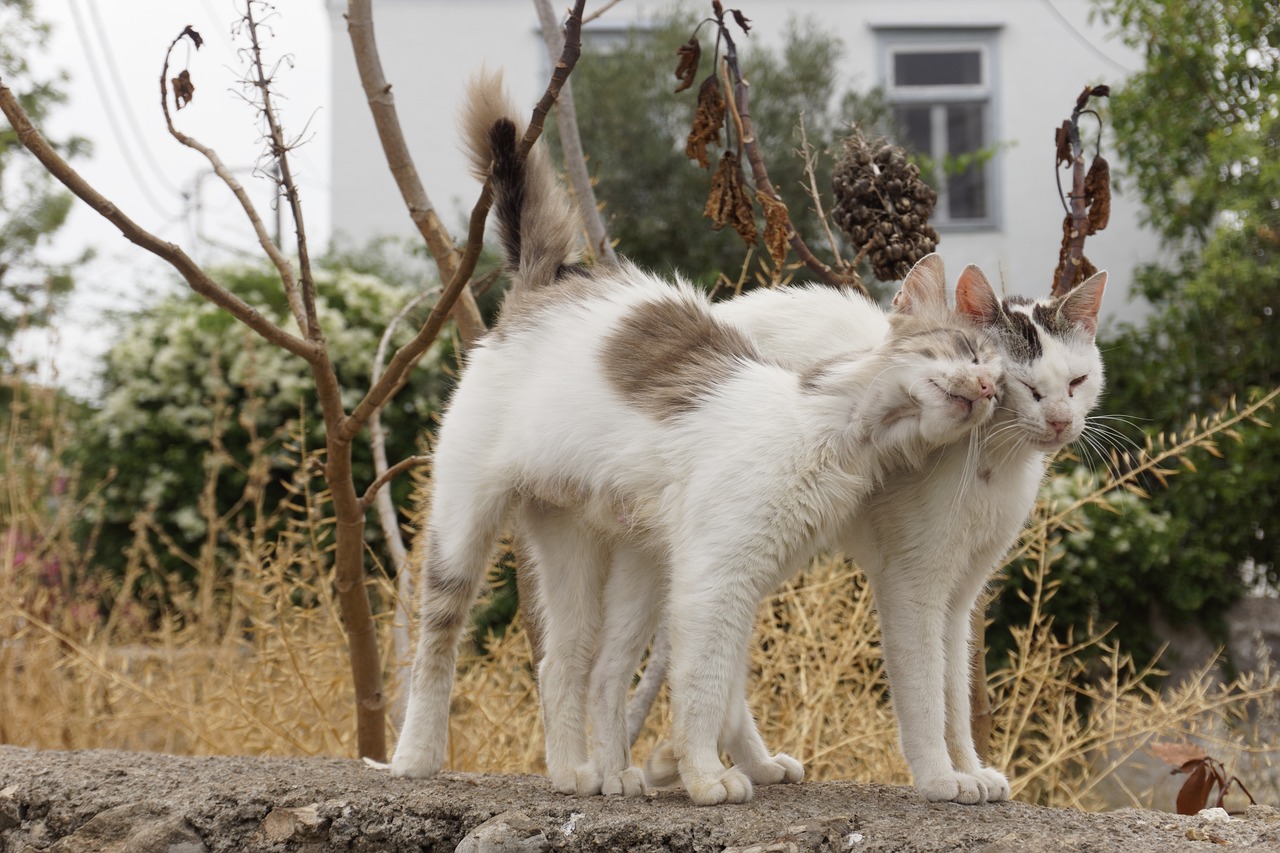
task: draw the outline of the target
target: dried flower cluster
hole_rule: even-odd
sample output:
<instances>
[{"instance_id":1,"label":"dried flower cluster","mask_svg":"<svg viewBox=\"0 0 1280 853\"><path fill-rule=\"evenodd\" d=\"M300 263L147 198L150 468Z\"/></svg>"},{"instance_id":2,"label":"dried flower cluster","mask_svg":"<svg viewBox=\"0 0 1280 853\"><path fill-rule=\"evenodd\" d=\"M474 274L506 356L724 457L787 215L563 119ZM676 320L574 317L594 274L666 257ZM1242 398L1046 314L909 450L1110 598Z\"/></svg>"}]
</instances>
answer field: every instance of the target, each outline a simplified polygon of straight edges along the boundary
<instances>
[{"instance_id":1,"label":"dried flower cluster","mask_svg":"<svg viewBox=\"0 0 1280 853\"><path fill-rule=\"evenodd\" d=\"M831 216L861 253L865 253L877 277L885 281L901 280L916 261L935 250L939 235L928 222L937 202L937 193L921 179L919 168L907 160L901 148L880 140L870 144L856 127L845 141L844 155L834 168L832 181L836 202Z\"/></svg>"}]
</instances>

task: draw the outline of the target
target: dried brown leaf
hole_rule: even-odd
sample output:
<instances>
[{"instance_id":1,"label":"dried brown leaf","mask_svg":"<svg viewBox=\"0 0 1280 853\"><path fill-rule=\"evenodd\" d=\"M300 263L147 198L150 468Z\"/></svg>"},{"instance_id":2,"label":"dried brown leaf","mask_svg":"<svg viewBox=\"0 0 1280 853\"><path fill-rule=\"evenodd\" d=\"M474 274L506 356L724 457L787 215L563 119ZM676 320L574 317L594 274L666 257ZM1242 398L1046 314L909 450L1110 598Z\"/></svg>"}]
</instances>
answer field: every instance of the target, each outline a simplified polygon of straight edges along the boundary
<instances>
[{"instance_id":1,"label":"dried brown leaf","mask_svg":"<svg viewBox=\"0 0 1280 853\"><path fill-rule=\"evenodd\" d=\"M1055 166L1060 166L1065 163L1070 163L1073 158L1070 141L1070 130L1071 126L1070 121L1064 120L1061 126L1055 130L1056 157Z\"/></svg>"},{"instance_id":2,"label":"dried brown leaf","mask_svg":"<svg viewBox=\"0 0 1280 853\"><path fill-rule=\"evenodd\" d=\"M787 208L784 202L762 192L757 191L756 197L761 207L765 220L764 244L772 259L776 277L781 270L789 249L789 238L790 222Z\"/></svg>"},{"instance_id":3,"label":"dried brown leaf","mask_svg":"<svg viewBox=\"0 0 1280 853\"><path fill-rule=\"evenodd\" d=\"M174 95L175 107L179 111L185 106L190 103L193 98L195 89L194 85L191 80L188 70L184 69L179 74L179 75L171 80Z\"/></svg>"},{"instance_id":4,"label":"dried brown leaf","mask_svg":"<svg viewBox=\"0 0 1280 853\"><path fill-rule=\"evenodd\" d=\"M724 123L726 112L726 101L721 91L719 79L713 74L706 78L699 89L697 105L691 130L686 143L686 156L692 160L696 160L701 167L710 169L707 153L707 145L720 145L720 131Z\"/></svg>"},{"instance_id":5,"label":"dried brown leaf","mask_svg":"<svg viewBox=\"0 0 1280 853\"><path fill-rule=\"evenodd\" d=\"M731 225L748 245L754 245L758 238L750 196L745 189L745 177L739 160L733 152L725 152L712 179L711 189L703 215L712 219L716 231L727 225Z\"/></svg>"},{"instance_id":6,"label":"dried brown leaf","mask_svg":"<svg viewBox=\"0 0 1280 853\"><path fill-rule=\"evenodd\" d=\"M680 58L674 74L681 82L674 91L678 93L691 88L696 77L701 54L700 45L696 36L691 36L688 42L678 48L677 53Z\"/></svg>"},{"instance_id":7,"label":"dried brown leaf","mask_svg":"<svg viewBox=\"0 0 1280 853\"><path fill-rule=\"evenodd\" d=\"M203 44L203 37L190 25L186 25L180 34L178 38L188 37L193 43L197 50L201 48Z\"/></svg>"},{"instance_id":8,"label":"dried brown leaf","mask_svg":"<svg viewBox=\"0 0 1280 853\"><path fill-rule=\"evenodd\" d=\"M1206 760L1203 759L1197 762L1187 762L1194 767L1187 780L1180 789L1176 799L1177 814L1188 815L1194 815L1206 807L1214 779Z\"/></svg>"},{"instance_id":9,"label":"dried brown leaf","mask_svg":"<svg viewBox=\"0 0 1280 853\"><path fill-rule=\"evenodd\" d=\"M735 21L745 34L750 31L749 19L738 9L732 9L731 13Z\"/></svg>"},{"instance_id":10,"label":"dried brown leaf","mask_svg":"<svg viewBox=\"0 0 1280 853\"><path fill-rule=\"evenodd\" d=\"M1094 158L1084 182L1084 191L1086 203L1088 207L1088 234L1092 235L1106 228L1109 221L1111 200L1109 165L1106 159L1099 155Z\"/></svg>"}]
</instances>

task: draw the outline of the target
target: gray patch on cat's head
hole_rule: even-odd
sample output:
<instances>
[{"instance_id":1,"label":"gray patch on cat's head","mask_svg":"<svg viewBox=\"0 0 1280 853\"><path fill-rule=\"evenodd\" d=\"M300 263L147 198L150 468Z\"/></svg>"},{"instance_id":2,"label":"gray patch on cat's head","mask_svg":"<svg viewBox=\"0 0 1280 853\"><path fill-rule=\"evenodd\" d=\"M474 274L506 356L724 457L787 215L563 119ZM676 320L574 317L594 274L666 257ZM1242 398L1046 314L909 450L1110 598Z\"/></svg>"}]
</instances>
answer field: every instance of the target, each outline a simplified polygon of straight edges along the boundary
<instances>
[{"instance_id":1,"label":"gray patch on cat's head","mask_svg":"<svg viewBox=\"0 0 1280 853\"><path fill-rule=\"evenodd\" d=\"M713 319L705 304L687 298L673 298L644 303L634 307L606 342L604 353L604 373L624 400L660 419L670 418L689 411L719 383L723 382L744 359L759 359L750 341L736 329Z\"/></svg>"},{"instance_id":2,"label":"gray patch on cat's head","mask_svg":"<svg viewBox=\"0 0 1280 853\"><path fill-rule=\"evenodd\" d=\"M1034 361L1043 355L1043 345L1036 323L1035 313L1041 306L1033 301L1024 297L1014 296L1004 300L1003 310L1000 314L993 329L999 337L1007 354L1017 361L1027 363ZM1030 313L1024 306L1031 306Z\"/></svg>"}]
</instances>

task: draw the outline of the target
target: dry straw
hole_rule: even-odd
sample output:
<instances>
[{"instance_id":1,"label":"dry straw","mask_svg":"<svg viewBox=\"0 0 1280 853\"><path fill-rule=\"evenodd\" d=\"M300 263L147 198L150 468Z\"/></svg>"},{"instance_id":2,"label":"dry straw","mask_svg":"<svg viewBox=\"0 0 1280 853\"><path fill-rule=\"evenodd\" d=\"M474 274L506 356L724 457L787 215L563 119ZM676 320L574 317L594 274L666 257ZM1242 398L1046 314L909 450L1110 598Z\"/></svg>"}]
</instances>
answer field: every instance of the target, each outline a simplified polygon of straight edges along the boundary
<instances>
[{"instance_id":1,"label":"dry straw","mask_svg":"<svg viewBox=\"0 0 1280 853\"><path fill-rule=\"evenodd\" d=\"M105 747L186 753L353 754L355 725L344 639L332 590L326 496L311 490L313 453L296 438L287 445L296 473L283 506L264 505L265 442L255 442L249 459L231 460L216 439L206 467L210 483L200 509L210 533L204 542L179 543L144 513L136 519L126 574L113 579L94 569L93 536L73 535L73 520L83 512L57 463L70 429L56 395L19 386L4 429L0 517L0 742L47 748ZM1155 741L1197 737L1214 748L1266 752L1249 725L1277 719L1277 681L1267 675L1223 684L1204 672L1174 692L1158 693L1143 680L1149 671L1096 635L1065 642L1055 637L1043 606L1054 592L1052 539L1072 515L1042 505L1021 549L1032 580L1030 624L1016 628L1010 664L989 676L995 716L993 762L1010 773L1018 799L1093 809L1114 768ZM768 743L803 759L810 779L844 778L907 784L910 776L897 748L893 710L880 662L873 604L863 577L845 561L821 559L761 606L758 617L749 701ZM490 637L485 655L463 654L453 701L450 768L507 773L542 771L542 732L528 647L518 621L501 636ZM1198 423L1185 435L1155 439L1143 455L1162 475L1190 448L1212 442L1258 411L1252 407ZM398 668L390 653L394 585L380 573L367 581L379 611L388 676ZM254 472L233 512L213 506L214 485L230 465ZM661 695L636 750L641 761L669 728L669 708ZM168 552L194 571L190 585L162 579L157 555ZM1087 501L1125 484L1112 476ZM103 617L96 602L112 602Z\"/></svg>"}]
</instances>

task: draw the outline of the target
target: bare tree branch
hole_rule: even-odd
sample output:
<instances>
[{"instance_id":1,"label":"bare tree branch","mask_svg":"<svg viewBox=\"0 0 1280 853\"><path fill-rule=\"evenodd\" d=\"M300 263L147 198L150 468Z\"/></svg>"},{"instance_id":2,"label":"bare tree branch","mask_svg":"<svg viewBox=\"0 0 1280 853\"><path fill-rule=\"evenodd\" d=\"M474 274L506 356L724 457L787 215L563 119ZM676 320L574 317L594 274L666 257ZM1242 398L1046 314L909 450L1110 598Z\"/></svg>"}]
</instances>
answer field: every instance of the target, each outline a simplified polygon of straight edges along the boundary
<instances>
[{"instance_id":1,"label":"bare tree branch","mask_svg":"<svg viewBox=\"0 0 1280 853\"><path fill-rule=\"evenodd\" d=\"M749 95L750 85L742 73L736 51L736 46L729 34L727 28L722 26L721 32L726 44L725 62L733 81L733 96L727 99L730 109L741 132L741 138L757 189L761 194L778 202L784 202L771 181L754 130L754 125L750 114ZM855 276L843 275L823 262L813 254L788 217L786 224L786 230L788 242L802 262L824 282L835 286L863 288Z\"/></svg>"},{"instance_id":2,"label":"bare tree branch","mask_svg":"<svg viewBox=\"0 0 1280 853\"><path fill-rule=\"evenodd\" d=\"M371 10L371 0L350 0L346 18L357 67L389 168L416 227L424 239L440 272L441 280L447 282L454 280L461 262L452 237L437 215L420 180L401 129L393 97L380 62ZM485 333L485 326L473 297L468 289L453 297L459 302L453 316L465 345L472 346Z\"/></svg>"},{"instance_id":3,"label":"bare tree branch","mask_svg":"<svg viewBox=\"0 0 1280 853\"><path fill-rule=\"evenodd\" d=\"M14 129L21 144L31 152L49 173L98 213L117 227L125 238L172 265L194 291L225 310L268 341L312 363L317 359L319 350L314 343L286 332L248 304L209 277L179 246L162 240L138 225L114 204L85 181L82 176L61 158L33 125L12 91L0 81L0 108Z\"/></svg>"},{"instance_id":4,"label":"bare tree branch","mask_svg":"<svg viewBox=\"0 0 1280 853\"><path fill-rule=\"evenodd\" d=\"M427 319L414 337L394 353L386 370L342 424L339 435L349 442L367 422L372 411L382 406L406 381L409 371L436 337L456 301L466 288L482 249L485 223L492 199L491 185L487 181L471 213L466 248L453 274ZM565 45L546 89L534 110L528 127L520 143L520 153L526 154L541 134L548 114L581 53L580 44L581 12L586 0L576 0L565 25Z\"/></svg>"},{"instance_id":5,"label":"bare tree branch","mask_svg":"<svg viewBox=\"0 0 1280 853\"><path fill-rule=\"evenodd\" d=\"M384 486L401 473L430 461L428 456L412 456L402 460L379 475L364 493L360 500L361 505L366 508L372 505L380 491L385 492Z\"/></svg>"},{"instance_id":6,"label":"bare tree branch","mask_svg":"<svg viewBox=\"0 0 1280 853\"><path fill-rule=\"evenodd\" d=\"M556 104L561 144L566 171L581 213L593 256L609 265L616 265L618 260L602 218L583 152L572 89L572 82L566 80ZM564 36L552 10L550 0L534 0L549 58L559 56L564 49Z\"/></svg>"},{"instance_id":7,"label":"bare tree branch","mask_svg":"<svg viewBox=\"0 0 1280 853\"><path fill-rule=\"evenodd\" d=\"M168 85L170 61L174 47L190 32L188 27L173 39L166 51L160 79L161 108L169 132L179 143L196 151L206 158L216 174L230 190L239 203L254 231L260 245L281 277L282 283L292 314L304 336L309 336L306 315L299 297L297 284L292 266L271 237L263 221L244 188L214 150L177 129L172 119L168 103Z\"/></svg>"}]
</instances>

